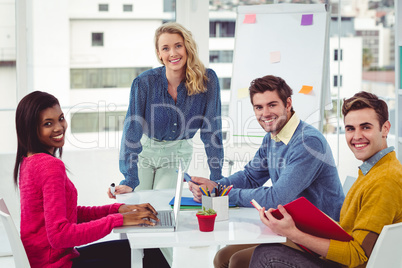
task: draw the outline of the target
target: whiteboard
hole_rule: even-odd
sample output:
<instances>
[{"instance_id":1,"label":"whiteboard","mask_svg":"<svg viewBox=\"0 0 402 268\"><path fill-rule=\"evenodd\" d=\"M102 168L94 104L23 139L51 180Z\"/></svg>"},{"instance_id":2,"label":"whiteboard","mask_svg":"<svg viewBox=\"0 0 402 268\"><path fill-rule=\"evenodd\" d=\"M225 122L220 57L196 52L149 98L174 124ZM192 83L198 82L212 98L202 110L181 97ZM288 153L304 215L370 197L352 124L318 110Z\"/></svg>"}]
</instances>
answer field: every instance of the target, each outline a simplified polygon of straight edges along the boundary
<instances>
[{"instance_id":1,"label":"whiteboard","mask_svg":"<svg viewBox=\"0 0 402 268\"><path fill-rule=\"evenodd\" d=\"M328 57L328 35L329 15L324 4L273 4L269 5L239 6L237 13L233 70L229 111L230 127L233 142L245 142L241 137L263 137L266 133L257 122L250 100L248 89L252 80L267 75L274 75L283 78L293 90L293 107L300 119L305 121L319 128L320 124L319 120L323 110L323 104L330 104ZM312 87L311 91L306 94L298 93L305 86ZM312 18L311 23L307 20Z\"/></svg>"}]
</instances>

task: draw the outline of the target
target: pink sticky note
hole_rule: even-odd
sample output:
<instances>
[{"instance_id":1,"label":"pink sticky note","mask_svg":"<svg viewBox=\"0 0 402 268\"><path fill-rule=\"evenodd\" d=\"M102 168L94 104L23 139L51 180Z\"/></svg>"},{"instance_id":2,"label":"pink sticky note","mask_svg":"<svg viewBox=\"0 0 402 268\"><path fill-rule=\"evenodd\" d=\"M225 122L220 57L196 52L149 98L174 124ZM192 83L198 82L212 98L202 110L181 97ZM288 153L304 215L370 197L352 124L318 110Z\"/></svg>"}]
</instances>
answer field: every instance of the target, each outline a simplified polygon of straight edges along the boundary
<instances>
[{"instance_id":1,"label":"pink sticky note","mask_svg":"<svg viewBox=\"0 0 402 268\"><path fill-rule=\"evenodd\" d=\"M254 24L256 21L256 14L246 14L243 22L245 24Z\"/></svg>"},{"instance_id":2,"label":"pink sticky note","mask_svg":"<svg viewBox=\"0 0 402 268\"><path fill-rule=\"evenodd\" d=\"M312 25L313 23L313 14L303 14L302 17L301 21L301 25Z\"/></svg>"},{"instance_id":3,"label":"pink sticky note","mask_svg":"<svg viewBox=\"0 0 402 268\"><path fill-rule=\"evenodd\" d=\"M270 52L270 61L271 63L275 63L280 62L281 58L281 56L280 51L273 51L275 52Z\"/></svg>"},{"instance_id":4,"label":"pink sticky note","mask_svg":"<svg viewBox=\"0 0 402 268\"><path fill-rule=\"evenodd\" d=\"M311 86L303 85L301 90L298 92L304 94L308 94L313 90L313 86Z\"/></svg>"}]
</instances>

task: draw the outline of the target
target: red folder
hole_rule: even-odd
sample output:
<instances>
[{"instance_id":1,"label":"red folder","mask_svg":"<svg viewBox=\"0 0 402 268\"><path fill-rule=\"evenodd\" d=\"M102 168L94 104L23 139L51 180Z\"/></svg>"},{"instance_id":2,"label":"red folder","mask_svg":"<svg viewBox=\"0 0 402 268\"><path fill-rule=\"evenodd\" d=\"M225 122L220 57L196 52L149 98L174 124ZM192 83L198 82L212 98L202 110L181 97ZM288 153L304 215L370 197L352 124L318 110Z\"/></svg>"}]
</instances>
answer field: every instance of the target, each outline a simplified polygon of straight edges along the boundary
<instances>
[{"instance_id":1,"label":"red folder","mask_svg":"<svg viewBox=\"0 0 402 268\"><path fill-rule=\"evenodd\" d=\"M353 237L346 232L340 225L315 206L304 197L301 197L283 206L292 217L295 223L296 227L300 230L304 232L318 237L336 240L341 241L348 241L353 240ZM272 215L278 219L284 218L277 208L276 210L272 211ZM310 252L312 252L304 247L303 248Z\"/></svg>"}]
</instances>

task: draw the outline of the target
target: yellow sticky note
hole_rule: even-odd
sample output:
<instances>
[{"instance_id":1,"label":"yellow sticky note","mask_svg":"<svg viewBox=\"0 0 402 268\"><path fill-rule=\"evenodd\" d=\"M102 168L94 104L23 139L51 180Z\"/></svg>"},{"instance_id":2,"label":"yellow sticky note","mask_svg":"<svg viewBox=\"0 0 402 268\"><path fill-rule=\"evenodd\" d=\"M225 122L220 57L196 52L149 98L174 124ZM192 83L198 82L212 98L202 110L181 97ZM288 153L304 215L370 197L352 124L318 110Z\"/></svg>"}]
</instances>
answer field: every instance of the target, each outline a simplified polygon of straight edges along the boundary
<instances>
[{"instance_id":1,"label":"yellow sticky note","mask_svg":"<svg viewBox=\"0 0 402 268\"><path fill-rule=\"evenodd\" d=\"M246 14L243 22L245 24L254 24L256 21L256 14Z\"/></svg>"},{"instance_id":2,"label":"yellow sticky note","mask_svg":"<svg viewBox=\"0 0 402 268\"><path fill-rule=\"evenodd\" d=\"M280 51L273 51L275 52L270 52L270 61L271 63L275 63L280 62L281 58L281 54Z\"/></svg>"},{"instance_id":3,"label":"yellow sticky note","mask_svg":"<svg viewBox=\"0 0 402 268\"><path fill-rule=\"evenodd\" d=\"M301 90L298 92L304 94L308 94L313 90L313 86L311 86L303 85Z\"/></svg>"},{"instance_id":4,"label":"yellow sticky note","mask_svg":"<svg viewBox=\"0 0 402 268\"><path fill-rule=\"evenodd\" d=\"M245 88L238 89L237 94L237 98L240 99L241 99L249 97L249 90L247 87Z\"/></svg>"}]
</instances>

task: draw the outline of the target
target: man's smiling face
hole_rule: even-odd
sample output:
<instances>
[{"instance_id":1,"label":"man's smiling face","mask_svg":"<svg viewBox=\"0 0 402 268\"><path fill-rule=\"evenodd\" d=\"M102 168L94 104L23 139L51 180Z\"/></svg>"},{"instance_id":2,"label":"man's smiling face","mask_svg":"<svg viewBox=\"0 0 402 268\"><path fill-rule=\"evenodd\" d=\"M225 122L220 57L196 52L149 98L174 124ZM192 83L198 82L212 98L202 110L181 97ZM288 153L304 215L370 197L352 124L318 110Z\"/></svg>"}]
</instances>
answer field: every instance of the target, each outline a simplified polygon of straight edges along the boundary
<instances>
[{"instance_id":1,"label":"man's smiling face","mask_svg":"<svg viewBox=\"0 0 402 268\"><path fill-rule=\"evenodd\" d=\"M252 103L255 114L258 121L262 128L267 132L271 132L275 137L285 125L290 118L291 114L292 101L291 98L287 98L286 107L283 102L280 98L276 90L274 91L266 91L263 93L258 93L254 94Z\"/></svg>"},{"instance_id":2,"label":"man's smiling face","mask_svg":"<svg viewBox=\"0 0 402 268\"><path fill-rule=\"evenodd\" d=\"M379 126L379 121L376 112L371 107L358 110L354 110L347 113L344 119L345 127L345 136L349 147L354 154L356 158L362 161L365 161L378 152L386 148L387 148L386 138L389 132L390 126L389 121L385 122L383 126Z\"/></svg>"}]
</instances>

